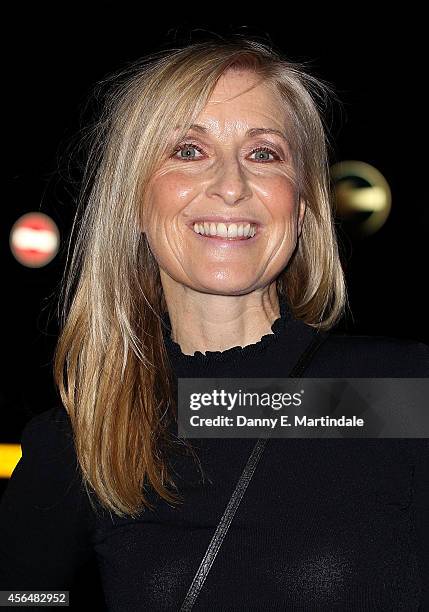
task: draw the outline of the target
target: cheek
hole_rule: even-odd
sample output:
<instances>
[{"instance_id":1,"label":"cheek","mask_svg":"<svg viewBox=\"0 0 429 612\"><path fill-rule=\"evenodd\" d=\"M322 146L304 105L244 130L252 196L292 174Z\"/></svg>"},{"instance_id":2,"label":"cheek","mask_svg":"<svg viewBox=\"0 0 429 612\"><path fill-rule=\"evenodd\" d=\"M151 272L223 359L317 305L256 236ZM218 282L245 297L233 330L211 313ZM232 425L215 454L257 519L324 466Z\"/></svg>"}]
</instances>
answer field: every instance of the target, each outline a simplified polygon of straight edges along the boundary
<instances>
[{"instance_id":1,"label":"cheek","mask_svg":"<svg viewBox=\"0 0 429 612\"><path fill-rule=\"evenodd\" d=\"M283 177L277 177L266 183L260 191L260 195L273 218L283 217L286 223L292 222L296 214L297 204L297 196L296 191L291 182Z\"/></svg>"},{"instance_id":2,"label":"cheek","mask_svg":"<svg viewBox=\"0 0 429 612\"><path fill-rule=\"evenodd\" d=\"M150 195L147 201L145 214L148 219L153 218L161 218L171 216L182 210L194 196L197 192L196 185L190 180L176 173L168 173L152 182L149 191Z\"/></svg>"}]
</instances>

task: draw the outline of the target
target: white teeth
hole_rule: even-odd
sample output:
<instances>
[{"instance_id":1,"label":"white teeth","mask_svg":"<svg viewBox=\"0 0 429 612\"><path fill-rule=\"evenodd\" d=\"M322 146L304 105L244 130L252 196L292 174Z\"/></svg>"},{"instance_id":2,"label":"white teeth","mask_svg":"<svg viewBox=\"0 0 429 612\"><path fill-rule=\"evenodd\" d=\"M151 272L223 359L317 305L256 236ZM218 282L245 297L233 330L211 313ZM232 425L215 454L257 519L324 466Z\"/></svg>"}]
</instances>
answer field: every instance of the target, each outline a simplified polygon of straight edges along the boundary
<instances>
[{"instance_id":1,"label":"white teeth","mask_svg":"<svg viewBox=\"0 0 429 612\"><path fill-rule=\"evenodd\" d=\"M228 234L227 231L227 227L224 223L221 223L217 224L217 230L216 234L221 237L226 238Z\"/></svg>"},{"instance_id":2,"label":"white teeth","mask_svg":"<svg viewBox=\"0 0 429 612\"><path fill-rule=\"evenodd\" d=\"M237 237L238 229L236 225L235 224L231 224L228 228L227 233L228 238L235 238Z\"/></svg>"},{"instance_id":3,"label":"white teeth","mask_svg":"<svg viewBox=\"0 0 429 612\"><path fill-rule=\"evenodd\" d=\"M241 238L243 237L250 238L254 236L256 232L256 226L252 225L249 223L242 223L238 224L232 223L228 225L224 223L204 222L203 223L195 222L193 228L195 232L203 235L214 236L218 236L224 238Z\"/></svg>"}]
</instances>

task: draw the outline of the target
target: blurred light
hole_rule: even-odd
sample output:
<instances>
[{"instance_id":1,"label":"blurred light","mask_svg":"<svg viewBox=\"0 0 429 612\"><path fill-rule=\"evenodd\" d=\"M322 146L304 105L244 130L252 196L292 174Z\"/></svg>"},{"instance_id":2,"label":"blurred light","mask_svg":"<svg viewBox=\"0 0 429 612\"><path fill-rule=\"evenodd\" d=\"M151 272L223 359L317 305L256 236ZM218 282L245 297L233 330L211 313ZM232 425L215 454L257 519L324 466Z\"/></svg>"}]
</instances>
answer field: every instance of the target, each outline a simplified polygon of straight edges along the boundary
<instances>
[{"instance_id":1,"label":"blurred light","mask_svg":"<svg viewBox=\"0 0 429 612\"><path fill-rule=\"evenodd\" d=\"M358 161L344 161L333 165L330 170L331 178L334 184L334 192L337 216L343 220L345 227L358 236L364 236L373 234L381 228L389 216L391 208L391 190L384 176L374 167L364 162Z\"/></svg>"},{"instance_id":2,"label":"blurred light","mask_svg":"<svg viewBox=\"0 0 429 612\"><path fill-rule=\"evenodd\" d=\"M58 251L60 239L59 231L54 221L47 214L36 212L32 212L21 216L14 224L11 230L9 241L11 251L17 261L27 267L36 268L45 266L55 257Z\"/></svg>"},{"instance_id":3,"label":"blurred light","mask_svg":"<svg viewBox=\"0 0 429 612\"><path fill-rule=\"evenodd\" d=\"M22 455L21 446L18 444L0 444L0 478L10 478L11 475Z\"/></svg>"}]
</instances>

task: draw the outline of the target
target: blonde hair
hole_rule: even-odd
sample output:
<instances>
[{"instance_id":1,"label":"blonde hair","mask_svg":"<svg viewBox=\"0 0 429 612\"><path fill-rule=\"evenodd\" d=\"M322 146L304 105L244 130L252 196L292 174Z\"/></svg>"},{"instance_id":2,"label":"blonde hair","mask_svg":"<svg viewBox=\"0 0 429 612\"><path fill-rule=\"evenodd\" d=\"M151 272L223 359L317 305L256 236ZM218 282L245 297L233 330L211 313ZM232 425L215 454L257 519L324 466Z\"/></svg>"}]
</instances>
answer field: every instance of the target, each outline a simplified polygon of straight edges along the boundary
<instances>
[{"instance_id":1,"label":"blonde hair","mask_svg":"<svg viewBox=\"0 0 429 612\"><path fill-rule=\"evenodd\" d=\"M168 426L177 416L172 373L164 343L161 317L167 310L157 263L140 228L146 186L170 150L172 126L182 126L181 139L205 106L220 76L227 70L251 70L281 94L289 118L298 189L307 206L301 237L290 261L277 280L278 292L286 297L295 316L310 325L329 330L343 314L347 297L333 223L329 188L328 141L319 102L325 103L331 93L329 85L305 72L302 63L289 61L266 44L245 37L192 43L183 48L165 49L149 54L97 85L108 86L100 116L93 127L73 229L77 236L70 263L68 259L61 285L60 333L54 356L54 379L71 422L77 456L88 496L94 492L102 506L121 516L136 516L144 507L153 508L144 490L148 484L169 504L183 501L168 471L168 449L194 453L190 444L168 436Z\"/></svg>"}]
</instances>

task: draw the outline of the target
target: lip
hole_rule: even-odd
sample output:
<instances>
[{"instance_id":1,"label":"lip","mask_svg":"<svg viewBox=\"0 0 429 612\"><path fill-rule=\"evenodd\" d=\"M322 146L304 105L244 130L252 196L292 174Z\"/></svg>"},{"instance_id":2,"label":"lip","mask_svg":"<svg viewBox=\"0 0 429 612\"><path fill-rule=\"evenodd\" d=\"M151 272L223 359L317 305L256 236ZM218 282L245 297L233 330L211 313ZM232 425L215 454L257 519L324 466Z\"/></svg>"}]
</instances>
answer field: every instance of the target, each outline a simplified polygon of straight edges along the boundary
<instances>
[{"instance_id":1,"label":"lip","mask_svg":"<svg viewBox=\"0 0 429 612\"><path fill-rule=\"evenodd\" d=\"M256 231L254 237L239 240L231 238L225 238L218 236L208 236L197 233L193 230L193 224L198 221L195 221L191 224L187 224L188 228L196 238L209 244L211 242L220 246L236 247L243 246L247 244L252 243L258 239L260 234L259 227L256 223Z\"/></svg>"},{"instance_id":2,"label":"lip","mask_svg":"<svg viewBox=\"0 0 429 612\"><path fill-rule=\"evenodd\" d=\"M257 227L257 231L261 224L257 221L247 218L243 217L239 218L230 218L218 217L214 216L212 217L208 216L210 217L205 217L195 218L188 222L187 225L192 228L195 223L213 222L217 224L220 223L229 224L233 223L237 224L242 223L248 223Z\"/></svg>"},{"instance_id":3,"label":"lip","mask_svg":"<svg viewBox=\"0 0 429 612\"><path fill-rule=\"evenodd\" d=\"M206 217L196 218L187 223L188 228L192 231L194 235L203 239L208 239L216 242L230 245L233 244L239 244L254 240L260 236L261 225L258 221L254 221L244 217L238 218L228 218L212 216ZM230 224L233 223L246 223L250 224L256 228L256 231L254 236L245 240L240 240L224 238L217 236L207 236L196 233L193 228L195 223L205 223L203 222L211 223L209 222Z\"/></svg>"}]
</instances>

